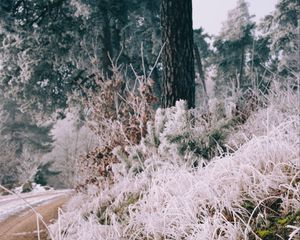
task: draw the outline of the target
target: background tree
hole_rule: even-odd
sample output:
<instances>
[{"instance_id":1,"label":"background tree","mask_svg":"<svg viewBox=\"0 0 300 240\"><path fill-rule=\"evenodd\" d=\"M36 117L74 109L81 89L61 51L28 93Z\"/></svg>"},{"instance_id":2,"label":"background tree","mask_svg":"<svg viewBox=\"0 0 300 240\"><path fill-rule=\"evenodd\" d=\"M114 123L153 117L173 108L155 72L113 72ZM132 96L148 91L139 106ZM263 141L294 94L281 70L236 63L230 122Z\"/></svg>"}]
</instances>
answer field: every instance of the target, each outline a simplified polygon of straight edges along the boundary
<instances>
[{"instance_id":1,"label":"background tree","mask_svg":"<svg viewBox=\"0 0 300 240\"><path fill-rule=\"evenodd\" d=\"M69 96L75 91L80 92L82 88L90 88L94 86L100 69L104 79L111 76L111 60L115 61L118 57L118 64L140 66L141 58L136 57L140 55L139 46L143 40L145 67L147 72L154 62L160 48L159 34L159 1L134 1L124 0L120 1L66 0L47 1L29 0L3 1L0 5L1 16L0 21L2 31L0 35L0 45L1 67L4 71L0 72L0 86L8 94L18 95L17 100L29 110L45 114L60 113L68 107ZM159 74L155 68L154 74L159 78Z\"/></svg>"},{"instance_id":2,"label":"background tree","mask_svg":"<svg viewBox=\"0 0 300 240\"><path fill-rule=\"evenodd\" d=\"M43 156L42 162L43 164L54 161L50 166L48 165L50 169L50 176L46 171L41 171L46 178L48 184L56 188L74 188L76 184L79 177L80 177L76 167L77 167L80 156L86 155L86 154L94 149L99 144L99 140L86 125L78 126L78 115L75 111L67 114L66 118L57 121L53 128L51 132L56 140L53 146L53 150L49 153ZM51 171L59 172L59 175L51 175Z\"/></svg>"},{"instance_id":3,"label":"background tree","mask_svg":"<svg viewBox=\"0 0 300 240\"><path fill-rule=\"evenodd\" d=\"M51 168L54 162L55 161L48 161L48 162L40 164L37 169L37 171L34 177L34 182L43 186L46 186L48 183L48 178L51 177L59 175L61 173L58 171L52 170Z\"/></svg>"},{"instance_id":4,"label":"background tree","mask_svg":"<svg viewBox=\"0 0 300 240\"><path fill-rule=\"evenodd\" d=\"M265 93L268 91L270 84L272 80L272 73L276 72L276 59L272 58L270 47L270 41L269 37L259 35L254 38L253 42L251 47L250 45L248 54L249 58L247 63L246 74L248 78L251 82L252 88L256 90L260 89L259 90Z\"/></svg>"},{"instance_id":5,"label":"background tree","mask_svg":"<svg viewBox=\"0 0 300 240\"><path fill-rule=\"evenodd\" d=\"M2 7L1 26L3 30L0 35L1 40L0 47L0 54L3 60L2 65L3 70L0 74L1 83L0 84L1 88L8 98L13 95L20 105L27 106L27 110L43 113L52 113L56 111L62 111L67 105L67 97L75 83L69 80L75 67L69 59L69 53L74 47L72 43L78 41L78 29L80 25L80 21L73 17L74 10L62 0L56 1L37 1L31 0L19 1L15 0L10 2L9 7Z\"/></svg>"},{"instance_id":6,"label":"background tree","mask_svg":"<svg viewBox=\"0 0 300 240\"><path fill-rule=\"evenodd\" d=\"M45 125L39 124L32 120L30 114L22 112L22 108L18 106L16 102L11 99L7 99L1 98L0 133L1 142L4 148L0 163L1 161L6 167L1 180L1 184L7 184L11 186L17 183L24 183L25 181L32 180L37 170L37 168L40 163L42 155L51 151L53 140L50 131L53 125L49 124ZM9 151L9 154L5 153L5 151Z\"/></svg>"},{"instance_id":7,"label":"background tree","mask_svg":"<svg viewBox=\"0 0 300 240\"><path fill-rule=\"evenodd\" d=\"M28 141L37 139L42 143L41 135L37 136L37 129L41 129L45 122L55 122L57 118L65 118L67 108L72 107L71 100L84 95L87 89L94 89L96 80L109 78L111 74L111 60L115 62L118 57L118 64L122 65L125 75L129 75L128 80L134 74L129 65L135 68L142 63L140 47L143 41L143 59L145 70L137 71L148 75L151 70L159 93L160 81L160 73L159 68L151 69L160 49L159 10L159 0L153 1L145 0L141 1L117 0L112 1L104 0L99 1L89 0L11 0L13 1L0 1L0 98L6 100L0 107L3 114L2 134L8 139L3 144L9 149L10 147L21 156L26 149L26 156L34 155L37 148L41 147L41 153L45 153L42 144L35 149L27 147ZM11 118L13 113L18 116L18 120L9 123L5 117ZM26 157L27 161L24 167L29 166L32 159ZM25 127L22 130L19 126Z\"/></svg>"},{"instance_id":8,"label":"background tree","mask_svg":"<svg viewBox=\"0 0 300 240\"><path fill-rule=\"evenodd\" d=\"M188 100L187 101L189 109L195 106L195 80L194 72L193 39L192 16L192 1L188 0L184 1L180 0L161 0L161 14L162 36L162 41L164 45L163 54L163 91L163 96L162 103L163 107L167 107L174 106L176 101L180 99Z\"/></svg>"},{"instance_id":9,"label":"background tree","mask_svg":"<svg viewBox=\"0 0 300 240\"><path fill-rule=\"evenodd\" d=\"M275 11L265 17L263 21L261 22L260 27L263 32L263 37L267 38L269 39L271 54L272 54L273 62L278 62L277 66L280 74L284 76L291 75L295 75L295 72L299 71L299 55L298 55L300 47L299 46L300 39L299 34L300 5L298 0L280 0L275 7Z\"/></svg>"},{"instance_id":10,"label":"background tree","mask_svg":"<svg viewBox=\"0 0 300 240\"><path fill-rule=\"evenodd\" d=\"M203 100L207 106L208 100L208 95L206 83L206 77L207 71L209 67L211 58L213 53L212 51L207 40L211 38L208 34L204 33L204 29L203 28L199 28L199 29L194 30L194 47L195 65L196 73L199 73L198 74L195 79L199 79L201 83L201 90L196 88L196 90L201 91L202 89L202 94L200 95L204 97L201 101L200 99L201 103ZM197 81L196 84L198 83Z\"/></svg>"},{"instance_id":11,"label":"background tree","mask_svg":"<svg viewBox=\"0 0 300 240\"><path fill-rule=\"evenodd\" d=\"M15 158L15 151L14 146L10 145L8 141L0 135L0 184L1 184L7 187L12 187L18 180L18 171L17 166L19 165L19 161Z\"/></svg>"},{"instance_id":12,"label":"background tree","mask_svg":"<svg viewBox=\"0 0 300 240\"><path fill-rule=\"evenodd\" d=\"M223 24L221 31L219 35L214 42L214 46L217 50L217 56L216 60L217 64L216 90L219 92L225 91L223 88L232 88L232 85L235 89L251 87L249 81L245 74L246 60L246 56L253 41L254 35L253 31L255 24L251 21L251 17L248 10L248 5L246 1L242 0L238 0L235 8L229 11L227 19Z\"/></svg>"}]
</instances>

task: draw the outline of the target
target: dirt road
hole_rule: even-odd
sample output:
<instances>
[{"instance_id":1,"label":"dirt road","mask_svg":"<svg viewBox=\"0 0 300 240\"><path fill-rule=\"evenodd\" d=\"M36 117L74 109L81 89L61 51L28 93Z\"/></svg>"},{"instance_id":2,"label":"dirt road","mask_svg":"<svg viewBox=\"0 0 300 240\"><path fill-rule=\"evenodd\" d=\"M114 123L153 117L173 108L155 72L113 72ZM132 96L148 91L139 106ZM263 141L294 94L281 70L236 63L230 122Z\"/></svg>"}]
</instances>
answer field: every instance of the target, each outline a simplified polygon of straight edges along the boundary
<instances>
[{"instance_id":1,"label":"dirt road","mask_svg":"<svg viewBox=\"0 0 300 240\"><path fill-rule=\"evenodd\" d=\"M38 239L37 230L37 221L35 213L31 210L27 209L22 212L8 218L0 223L0 240L34 240ZM53 199L49 202L43 204L39 206L35 207L36 211L40 213L44 221L48 224L53 222L57 217L57 211L59 207L63 207L69 199L71 197L67 195L62 195L64 196L59 196ZM48 235L45 226L40 222L40 234L41 240L46 240Z\"/></svg>"}]
</instances>

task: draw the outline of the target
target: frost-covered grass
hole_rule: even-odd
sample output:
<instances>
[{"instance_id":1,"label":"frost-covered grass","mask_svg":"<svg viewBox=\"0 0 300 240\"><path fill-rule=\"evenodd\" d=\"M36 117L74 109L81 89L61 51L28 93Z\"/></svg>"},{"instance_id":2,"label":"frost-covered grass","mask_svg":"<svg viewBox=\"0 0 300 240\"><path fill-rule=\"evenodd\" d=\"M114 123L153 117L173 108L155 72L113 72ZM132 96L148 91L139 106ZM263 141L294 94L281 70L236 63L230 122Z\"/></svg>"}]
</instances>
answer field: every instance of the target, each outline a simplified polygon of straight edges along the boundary
<instances>
[{"instance_id":1,"label":"frost-covered grass","mask_svg":"<svg viewBox=\"0 0 300 240\"><path fill-rule=\"evenodd\" d=\"M265 106L252 113L244 125L235 130L228 138L228 147L234 146L237 150L233 153L225 153L220 156L215 157L206 164L201 164L196 168L189 164L185 164L186 153L182 156L175 146L166 146L167 141L161 142L149 149L136 161L141 163L141 171L128 171L128 165L122 163L114 165L113 170L115 180L113 184L108 184L100 190L90 185L86 192L78 194L71 201L66 212L61 215L58 221L52 228L55 233L55 239L68 240L85 239L204 239L226 239L230 240L247 239L299 239L300 229L300 131L300 124L298 104L299 96L291 90L274 88L267 98ZM166 123L163 131L158 134L160 140L166 139L166 129L174 134L196 130L194 126L187 130L181 123L185 121L181 107L178 116ZM156 121L155 126L161 124ZM191 152L190 157L195 156Z\"/></svg>"}]
</instances>

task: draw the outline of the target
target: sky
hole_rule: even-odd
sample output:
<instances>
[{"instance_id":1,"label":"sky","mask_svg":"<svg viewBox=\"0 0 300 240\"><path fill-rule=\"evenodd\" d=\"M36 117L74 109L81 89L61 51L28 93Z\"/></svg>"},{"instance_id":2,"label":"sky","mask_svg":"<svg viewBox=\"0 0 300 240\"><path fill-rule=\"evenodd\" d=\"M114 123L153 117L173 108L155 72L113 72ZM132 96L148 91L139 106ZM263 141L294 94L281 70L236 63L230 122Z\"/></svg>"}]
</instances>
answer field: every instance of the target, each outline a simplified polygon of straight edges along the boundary
<instances>
[{"instance_id":1,"label":"sky","mask_svg":"<svg viewBox=\"0 0 300 240\"><path fill-rule=\"evenodd\" d=\"M228 10L235 8L237 0L193 0L193 24L195 28L203 27L205 31L210 34L217 35L222 27L222 22L226 20L227 16ZM275 6L278 0L248 0L249 6L249 11L251 15L257 15L254 19L255 21L259 20L269 13L275 9Z\"/></svg>"}]
</instances>

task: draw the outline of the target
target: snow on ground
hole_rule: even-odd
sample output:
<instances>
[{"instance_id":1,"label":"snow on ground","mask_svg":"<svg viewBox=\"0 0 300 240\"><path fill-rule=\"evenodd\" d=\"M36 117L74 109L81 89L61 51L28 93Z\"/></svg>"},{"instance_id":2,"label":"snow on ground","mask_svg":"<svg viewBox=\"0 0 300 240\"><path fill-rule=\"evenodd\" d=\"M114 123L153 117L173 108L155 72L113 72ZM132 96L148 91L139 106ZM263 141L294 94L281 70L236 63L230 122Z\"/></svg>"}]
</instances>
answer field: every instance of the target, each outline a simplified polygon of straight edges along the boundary
<instances>
[{"instance_id":1,"label":"snow on ground","mask_svg":"<svg viewBox=\"0 0 300 240\"><path fill-rule=\"evenodd\" d=\"M43 186L39 185L41 184L32 183L32 191L30 192L34 192L36 193L41 192L45 192L49 190L53 190L53 188L48 188L48 190ZM20 187L16 187L13 191L18 194L22 193L23 188L21 185Z\"/></svg>"},{"instance_id":2,"label":"snow on ground","mask_svg":"<svg viewBox=\"0 0 300 240\"><path fill-rule=\"evenodd\" d=\"M49 190L51 191L43 192L35 192L20 194L18 195L0 196L0 222L3 221L9 217L13 215L21 213L24 210L29 208L28 204L32 205L30 206L35 206L49 202L54 199L61 196L65 195L70 194L71 190Z\"/></svg>"}]
</instances>

